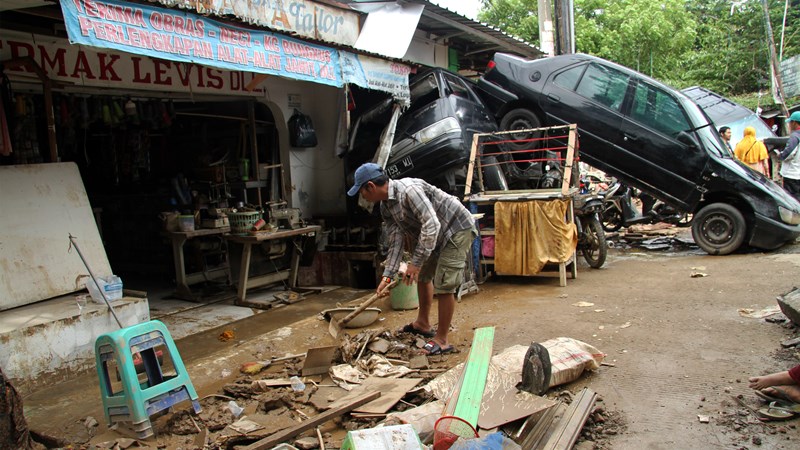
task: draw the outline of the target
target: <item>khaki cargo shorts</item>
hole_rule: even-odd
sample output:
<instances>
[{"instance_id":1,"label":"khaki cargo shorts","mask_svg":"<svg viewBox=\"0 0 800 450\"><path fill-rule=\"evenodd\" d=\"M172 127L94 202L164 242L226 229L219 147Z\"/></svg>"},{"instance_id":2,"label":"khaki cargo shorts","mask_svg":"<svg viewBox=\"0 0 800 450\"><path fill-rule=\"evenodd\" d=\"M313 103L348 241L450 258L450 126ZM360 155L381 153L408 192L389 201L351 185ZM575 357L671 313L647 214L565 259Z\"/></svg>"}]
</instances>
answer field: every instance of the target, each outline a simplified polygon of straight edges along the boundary
<instances>
[{"instance_id":1,"label":"khaki cargo shorts","mask_svg":"<svg viewBox=\"0 0 800 450\"><path fill-rule=\"evenodd\" d=\"M465 265L473 242L477 234L474 228L458 231L446 241L438 254L433 253L423 265L418 278L421 283L432 281L434 288L434 294L440 294L455 293L462 282Z\"/></svg>"}]
</instances>

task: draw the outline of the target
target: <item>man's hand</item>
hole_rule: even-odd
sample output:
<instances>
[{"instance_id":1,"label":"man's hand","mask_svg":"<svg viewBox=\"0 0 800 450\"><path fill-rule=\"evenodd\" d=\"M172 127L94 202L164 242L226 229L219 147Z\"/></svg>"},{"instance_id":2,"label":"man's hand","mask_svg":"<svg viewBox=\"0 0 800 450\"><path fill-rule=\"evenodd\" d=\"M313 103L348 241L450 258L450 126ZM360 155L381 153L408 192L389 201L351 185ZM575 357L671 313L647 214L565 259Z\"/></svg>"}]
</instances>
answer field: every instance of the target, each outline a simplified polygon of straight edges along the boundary
<instances>
[{"instance_id":1,"label":"man's hand","mask_svg":"<svg viewBox=\"0 0 800 450\"><path fill-rule=\"evenodd\" d=\"M406 271L405 276L404 274L403 280L406 285L411 285L417 281L420 270L420 268L412 264L409 264Z\"/></svg>"},{"instance_id":2,"label":"man's hand","mask_svg":"<svg viewBox=\"0 0 800 450\"><path fill-rule=\"evenodd\" d=\"M376 290L376 294L380 297L384 297L388 295L389 291L387 289L388 285L391 284L391 279L386 277L382 277L381 280L380 284Z\"/></svg>"}]
</instances>

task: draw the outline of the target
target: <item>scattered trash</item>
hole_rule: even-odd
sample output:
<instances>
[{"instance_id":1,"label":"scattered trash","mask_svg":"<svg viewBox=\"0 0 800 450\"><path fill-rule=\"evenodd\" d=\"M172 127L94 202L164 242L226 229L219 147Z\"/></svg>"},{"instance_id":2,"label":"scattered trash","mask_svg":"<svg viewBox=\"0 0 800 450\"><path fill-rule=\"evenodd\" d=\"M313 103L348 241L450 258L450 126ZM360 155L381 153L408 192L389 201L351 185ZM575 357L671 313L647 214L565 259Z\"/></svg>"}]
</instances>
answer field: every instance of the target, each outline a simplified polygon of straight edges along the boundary
<instances>
[{"instance_id":1,"label":"scattered trash","mask_svg":"<svg viewBox=\"0 0 800 450\"><path fill-rule=\"evenodd\" d=\"M226 368L221 370L221 378L225 378L229 377L232 373L233 372L229 369Z\"/></svg>"},{"instance_id":2,"label":"scattered trash","mask_svg":"<svg viewBox=\"0 0 800 450\"><path fill-rule=\"evenodd\" d=\"M690 277L693 278L707 277L708 275L708 274L701 272L691 272Z\"/></svg>"},{"instance_id":3,"label":"scattered trash","mask_svg":"<svg viewBox=\"0 0 800 450\"><path fill-rule=\"evenodd\" d=\"M290 379L291 386L292 390L296 392L300 392L304 391L306 386L305 385L300 379L300 378L296 376L292 376Z\"/></svg>"},{"instance_id":4,"label":"scattered trash","mask_svg":"<svg viewBox=\"0 0 800 450\"><path fill-rule=\"evenodd\" d=\"M425 448L411 425L399 425L353 431L349 431L341 447L341 450L364 450L368 449L373 450L421 450Z\"/></svg>"},{"instance_id":5,"label":"scattered trash","mask_svg":"<svg viewBox=\"0 0 800 450\"><path fill-rule=\"evenodd\" d=\"M235 336L234 332L230 330L226 330L218 336L218 340L225 342L232 340Z\"/></svg>"},{"instance_id":6,"label":"scattered trash","mask_svg":"<svg viewBox=\"0 0 800 450\"><path fill-rule=\"evenodd\" d=\"M631 322L628 321L619 327L619 328L623 329L627 328L631 326Z\"/></svg>"},{"instance_id":7,"label":"scattered trash","mask_svg":"<svg viewBox=\"0 0 800 450\"><path fill-rule=\"evenodd\" d=\"M239 420L229 425L229 428L239 433L243 434L247 434L265 428L264 426L244 417Z\"/></svg>"},{"instance_id":8,"label":"scattered trash","mask_svg":"<svg viewBox=\"0 0 800 450\"><path fill-rule=\"evenodd\" d=\"M689 268L693 271L705 271L706 269L706 267L704 266L698 266L694 267Z\"/></svg>"},{"instance_id":9,"label":"scattered trash","mask_svg":"<svg viewBox=\"0 0 800 450\"><path fill-rule=\"evenodd\" d=\"M700 423L709 423L710 421L710 417L706 415L697 415L697 417Z\"/></svg>"},{"instance_id":10,"label":"scattered trash","mask_svg":"<svg viewBox=\"0 0 800 450\"><path fill-rule=\"evenodd\" d=\"M595 309L594 312L601 313L601 312L605 312L605 310L603 309Z\"/></svg>"},{"instance_id":11,"label":"scattered trash","mask_svg":"<svg viewBox=\"0 0 800 450\"><path fill-rule=\"evenodd\" d=\"M235 418L237 418L241 415L244 410L244 409L239 406L234 400L230 400L228 404L228 408Z\"/></svg>"},{"instance_id":12,"label":"scattered trash","mask_svg":"<svg viewBox=\"0 0 800 450\"><path fill-rule=\"evenodd\" d=\"M594 303L582 301L579 302L571 304L573 305L571 306L582 307L589 307L594 306Z\"/></svg>"},{"instance_id":13,"label":"scattered trash","mask_svg":"<svg viewBox=\"0 0 800 450\"><path fill-rule=\"evenodd\" d=\"M779 306L771 306L761 310L757 310L749 308L742 308L738 309L739 315L743 317L759 319L767 317L781 312Z\"/></svg>"}]
</instances>

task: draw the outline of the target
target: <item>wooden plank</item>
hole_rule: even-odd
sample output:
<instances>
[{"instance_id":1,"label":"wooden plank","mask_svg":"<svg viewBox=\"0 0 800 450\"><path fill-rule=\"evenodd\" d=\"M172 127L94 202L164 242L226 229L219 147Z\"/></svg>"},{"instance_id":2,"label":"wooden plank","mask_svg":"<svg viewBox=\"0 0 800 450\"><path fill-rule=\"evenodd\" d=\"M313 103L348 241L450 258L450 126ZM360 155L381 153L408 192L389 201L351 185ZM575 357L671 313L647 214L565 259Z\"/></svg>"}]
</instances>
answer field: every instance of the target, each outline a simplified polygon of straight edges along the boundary
<instances>
[{"instance_id":1,"label":"wooden plank","mask_svg":"<svg viewBox=\"0 0 800 450\"><path fill-rule=\"evenodd\" d=\"M478 144L479 139L479 135L475 134L473 137L468 164L466 179L466 183L464 197L464 201L466 201L471 192L471 187L474 170L476 163L476 152ZM483 186L482 177L480 177L480 162L478 161L479 170L478 170L480 182L480 187L483 191Z\"/></svg>"},{"instance_id":2,"label":"wooden plank","mask_svg":"<svg viewBox=\"0 0 800 450\"><path fill-rule=\"evenodd\" d=\"M335 409L332 409L314 417L303 423L289 429L273 434L245 447L244 450L264 450L269 449L282 442L287 441L300 434L332 419L345 414L359 407L380 397L381 392L371 392L358 397L354 399L346 405Z\"/></svg>"},{"instance_id":3,"label":"wooden plank","mask_svg":"<svg viewBox=\"0 0 800 450\"><path fill-rule=\"evenodd\" d=\"M382 396L378 399L355 409L355 412L374 414L386 413L390 409L409 391L419 384L423 378L390 378L370 377L363 381L361 385L355 388L346 395L329 405L330 408L336 408L349 403L352 399L370 392L381 392Z\"/></svg>"},{"instance_id":4,"label":"wooden plank","mask_svg":"<svg viewBox=\"0 0 800 450\"><path fill-rule=\"evenodd\" d=\"M564 196L568 193L571 182L573 166L575 163L575 144L577 131L577 125L571 124L569 128L566 161L564 176L562 183L562 187L561 191Z\"/></svg>"},{"instance_id":5,"label":"wooden plank","mask_svg":"<svg viewBox=\"0 0 800 450\"><path fill-rule=\"evenodd\" d=\"M481 402L486 384L486 378L488 374L494 336L494 327L483 327L476 330L470 352L464 368L463 379L454 411L454 415L466 421L477 428L481 407Z\"/></svg>"},{"instance_id":6,"label":"wooden plank","mask_svg":"<svg viewBox=\"0 0 800 450\"><path fill-rule=\"evenodd\" d=\"M592 410L596 400L596 393L588 388L584 388L575 398L560 421L555 426L552 433L544 445L535 448L545 450L567 450L571 449L578 437L588 417Z\"/></svg>"},{"instance_id":7,"label":"wooden plank","mask_svg":"<svg viewBox=\"0 0 800 450\"><path fill-rule=\"evenodd\" d=\"M519 430L515 435L513 440L518 443L523 450L529 450L534 448L540 443L546 432L551 426L560 408L566 409L560 401L556 406L545 409L528 417Z\"/></svg>"}]
</instances>

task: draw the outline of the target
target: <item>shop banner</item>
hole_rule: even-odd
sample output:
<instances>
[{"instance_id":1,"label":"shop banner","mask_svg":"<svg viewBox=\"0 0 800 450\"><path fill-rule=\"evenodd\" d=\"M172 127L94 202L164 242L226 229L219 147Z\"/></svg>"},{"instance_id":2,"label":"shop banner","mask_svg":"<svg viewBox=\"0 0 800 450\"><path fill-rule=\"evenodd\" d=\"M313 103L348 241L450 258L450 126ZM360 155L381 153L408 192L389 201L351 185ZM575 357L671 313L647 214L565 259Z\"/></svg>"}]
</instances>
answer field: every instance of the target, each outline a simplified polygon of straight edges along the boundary
<instances>
[{"instance_id":1,"label":"shop banner","mask_svg":"<svg viewBox=\"0 0 800 450\"><path fill-rule=\"evenodd\" d=\"M403 64L388 61L377 58L340 51L340 59L344 83L354 84L363 88L388 92L404 106L410 105L409 78L411 67Z\"/></svg>"},{"instance_id":2,"label":"shop banner","mask_svg":"<svg viewBox=\"0 0 800 450\"><path fill-rule=\"evenodd\" d=\"M148 0L170 7L190 8L201 14L213 14L219 16L234 16L248 23L286 32L295 33L300 36L349 46L353 46L358 38L360 29L360 14L354 11L334 7L307 0Z\"/></svg>"},{"instance_id":3,"label":"shop banner","mask_svg":"<svg viewBox=\"0 0 800 450\"><path fill-rule=\"evenodd\" d=\"M235 71L243 71L267 74L339 87L343 86L338 51L277 34L228 25L199 15L145 5L116 1L71 0L60 2L69 38L71 43L111 49L175 61L186 62Z\"/></svg>"}]
</instances>

